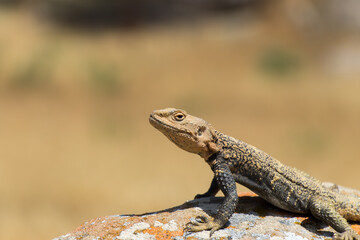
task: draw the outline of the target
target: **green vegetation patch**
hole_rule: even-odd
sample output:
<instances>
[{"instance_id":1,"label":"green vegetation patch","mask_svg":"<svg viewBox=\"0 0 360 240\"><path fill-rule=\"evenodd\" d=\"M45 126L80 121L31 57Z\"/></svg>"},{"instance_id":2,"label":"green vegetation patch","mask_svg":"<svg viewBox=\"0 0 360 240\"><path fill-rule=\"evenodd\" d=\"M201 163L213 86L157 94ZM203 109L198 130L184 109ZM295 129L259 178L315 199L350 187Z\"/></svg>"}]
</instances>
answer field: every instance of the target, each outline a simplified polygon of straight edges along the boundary
<instances>
[{"instance_id":1,"label":"green vegetation patch","mask_svg":"<svg viewBox=\"0 0 360 240\"><path fill-rule=\"evenodd\" d=\"M44 48L35 53L27 60L21 64L15 67L14 74L10 81L10 87L17 89L29 90L32 89L32 90L42 88L49 86L52 79L53 68L54 66L55 53L54 49L50 48Z\"/></svg>"},{"instance_id":2,"label":"green vegetation patch","mask_svg":"<svg viewBox=\"0 0 360 240\"><path fill-rule=\"evenodd\" d=\"M109 96L114 96L119 95L124 92L125 85L120 76L120 73L116 66L112 64L105 64L93 63L89 65L88 77L89 75L89 82L93 91L97 93L102 95Z\"/></svg>"},{"instance_id":3,"label":"green vegetation patch","mask_svg":"<svg viewBox=\"0 0 360 240\"><path fill-rule=\"evenodd\" d=\"M300 57L298 55L291 51L283 48L279 48L275 47L276 48L270 48L264 51L260 56L258 66L261 72L274 77L280 77L275 79L282 80L287 78L282 78L282 77L291 75L295 73L300 69L301 65Z\"/></svg>"}]
</instances>

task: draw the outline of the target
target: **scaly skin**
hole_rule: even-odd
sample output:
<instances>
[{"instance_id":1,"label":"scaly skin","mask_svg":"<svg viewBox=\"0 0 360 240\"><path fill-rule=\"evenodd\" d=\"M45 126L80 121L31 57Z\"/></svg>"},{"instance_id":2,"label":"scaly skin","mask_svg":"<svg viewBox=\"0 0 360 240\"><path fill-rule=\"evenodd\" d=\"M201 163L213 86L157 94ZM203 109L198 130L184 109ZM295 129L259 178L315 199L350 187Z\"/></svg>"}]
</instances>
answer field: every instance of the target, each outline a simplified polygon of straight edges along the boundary
<instances>
[{"instance_id":1,"label":"scaly skin","mask_svg":"<svg viewBox=\"0 0 360 240\"><path fill-rule=\"evenodd\" d=\"M151 124L160 131L179 147L189 152L199 154L210 166L215 175L207 193L195 195L196 198L215 196L220 189L225 194L225 198L213 220L202 216L197 217L197 221L193 221L187 224L186 231L194 231L211 230L210 234L224 226L234 212L238 201L236 183L246 186L268 202L280 208L291 212L309 214L331 226L337 232L333 239L340 239L349 240L353 239L360 240L360 236L352 229L347 220L360 221L360 199L344 196L322 185L320 181L297 169L285 165L259 149L244 142L226 135L217 131L206 121L188 114L183 110L171 108L152 111L149 119Z\"/></svg>"}]
</instances>

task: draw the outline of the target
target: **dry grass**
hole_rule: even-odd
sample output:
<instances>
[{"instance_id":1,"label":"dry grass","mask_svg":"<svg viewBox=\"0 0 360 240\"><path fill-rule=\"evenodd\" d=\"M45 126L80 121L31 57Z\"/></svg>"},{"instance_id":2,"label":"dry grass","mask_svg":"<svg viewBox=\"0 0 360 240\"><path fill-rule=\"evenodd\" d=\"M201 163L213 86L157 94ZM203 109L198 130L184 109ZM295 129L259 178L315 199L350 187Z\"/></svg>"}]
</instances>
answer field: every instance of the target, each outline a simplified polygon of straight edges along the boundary
<instances>
[{"instance_id":1,"label":"dry grass","mask_svg":"<svg viewBox=\"0 0 360 240\"><path fill-rule=\"evenodd\" d=\"M357 146L360 141L360 107L359 83L350 79L332 79L324 73L314 71L318 66L308 59L311 54L298 38L287 32L277 31L256 22L241 29L221 21L196 24L192 27L180 26L176 28L149 28L117 33L107 32L95 35L53 30L37 22L25 12L4 11L0 9L0 189L1 196L0 213L0 239L48 239L66 233L90 218L104 215L146 212L174 206L207 189L212 173L199 157L179 150L148 124L147 117L152 110L169 106L180 107L211 122L217 129L246 141L270 153L289 165L295 166L321 179L360 189L358 174L359 163ZM301 57L303 63L298 72L289 76L275 77L259 72L257 61L263 50L274 44L283 46Z\"/></svg>"}]
</instances>

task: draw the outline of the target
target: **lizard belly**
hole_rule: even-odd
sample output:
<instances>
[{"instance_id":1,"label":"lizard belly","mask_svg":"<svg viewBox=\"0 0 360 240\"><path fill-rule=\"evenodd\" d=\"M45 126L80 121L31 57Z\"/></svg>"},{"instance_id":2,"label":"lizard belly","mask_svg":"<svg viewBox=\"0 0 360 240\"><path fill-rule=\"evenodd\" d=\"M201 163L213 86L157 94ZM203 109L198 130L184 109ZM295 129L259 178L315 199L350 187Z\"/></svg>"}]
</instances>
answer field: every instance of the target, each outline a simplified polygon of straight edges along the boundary
<instances>
[{"instance_id":1,"label":"lizard belly","mask_svg":"<svg viewBox=\"0 0 360 240\"><path fill-rule=\"evenodd\" d=\"M257 194L262 198L273 205L284 210L297 213L308 213L307 207L307 203L306 199L302 199L302 197L299 197L297 193L292 191L291 186L281 186L282 189L275 189L274 186L270 186L264 182L258 182L248 177L244 176L240 174L232 174L236 182L248 188Z\"/></svg>"}]
</instances>

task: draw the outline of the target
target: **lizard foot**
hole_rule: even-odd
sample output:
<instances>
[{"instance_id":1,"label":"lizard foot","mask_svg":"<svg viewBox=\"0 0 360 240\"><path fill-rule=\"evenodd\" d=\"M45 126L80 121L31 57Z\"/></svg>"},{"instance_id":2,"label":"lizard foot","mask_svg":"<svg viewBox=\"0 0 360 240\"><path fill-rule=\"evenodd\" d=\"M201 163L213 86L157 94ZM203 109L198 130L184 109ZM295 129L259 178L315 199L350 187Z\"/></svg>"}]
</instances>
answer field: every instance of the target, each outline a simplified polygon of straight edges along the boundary
<instances>
[{"instance_id":1,"label":"lizard foot","mask_svg":"<svg viewBox=\"0 0 360 240\"><path fill-rule=\"evenodd\" d=\"M207 217L203 216L199 216L194 219L196 220L192 220L188 223L187 223L185 228L184 231L189 232L196 232L206 230L210 230L210 236L217 230L221 228L223 225L218 222L214 220L209 220Z\"/></svg>"},{"instance_id":2,"label":"lizard foot","mask_svg":"<svg viewBox=\"0 0 360 240\"><path fill-rule=\"evenodd\" d=\"M197 194L194 198L195 199L197 199L209 197L212 195L204 194Z\"/></svg>"},{"instance_id":3,"label":"lizard foot","mask_svg":"<svg viewBox=\"0 0 360 240\"><path fill-rule=\"evenodd\" d=\"M360 240L360 235L359 235L352 229L350 229L342 233L336 233L334 234L334 238L332 239L337 240Z\"/></svg>"}]
</instances>

